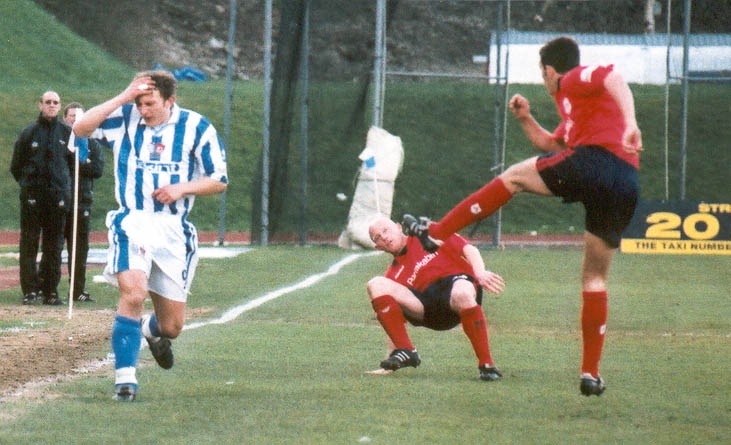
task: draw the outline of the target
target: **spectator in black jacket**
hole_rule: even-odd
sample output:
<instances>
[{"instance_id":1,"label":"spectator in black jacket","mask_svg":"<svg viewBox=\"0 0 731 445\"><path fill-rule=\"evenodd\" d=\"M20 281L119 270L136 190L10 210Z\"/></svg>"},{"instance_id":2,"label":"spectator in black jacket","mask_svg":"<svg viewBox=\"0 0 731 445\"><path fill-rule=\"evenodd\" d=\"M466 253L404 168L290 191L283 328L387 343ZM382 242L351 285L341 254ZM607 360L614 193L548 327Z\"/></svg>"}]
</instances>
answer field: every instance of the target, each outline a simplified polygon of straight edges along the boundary
<instances>
[{"instance_id":1,"label":"spectator in black jacket","mask_svg":"<svg viewBox=\"0 0 731 445\"><path fill-rule=\"evenodd\" d=\"M74 222L74 211L69 211L64 235L67 247L69 268L74 263L72 257L74 251L76 256L74 271L73 296L74 301L91 302L96 302L85 289L86 279L86 270L89 247L90 223L90 217L93 201L93 192L94 180L102 177L104 166L104 161L101 148L95 140L88 139L88 160L80 161L78 174L79 184L77 211L76 249L74 250L73 226ZM73 102L64 107L63 120L68 126L72 127L78 114L84 113L81 103ZM72 182L72 194L74 189L75 171L75 162L73 157L69 166Z\"/></svg>"},{"instance_id":2,"label":"spectator in black jacket","mask_svg":"<svg viewBox=\"0 0 731 445\"><path fill-rule=\"evenodd\" d=\"M73 156L66 146L72 129L57 118L61 106L59 95L53 91L46 91L41 97L39 105L40 114L37 120L23 129L15 143L10 170L20 187L20 276L23 295L23 304L32 304L42 297L43 305L61 305L65 302L58 297L57 288L61 274L61 256L64 227L71 201L71 183L69 163ZM36 258L42 236L42 254L39 273Z\"/></svg>"}]
</instances>

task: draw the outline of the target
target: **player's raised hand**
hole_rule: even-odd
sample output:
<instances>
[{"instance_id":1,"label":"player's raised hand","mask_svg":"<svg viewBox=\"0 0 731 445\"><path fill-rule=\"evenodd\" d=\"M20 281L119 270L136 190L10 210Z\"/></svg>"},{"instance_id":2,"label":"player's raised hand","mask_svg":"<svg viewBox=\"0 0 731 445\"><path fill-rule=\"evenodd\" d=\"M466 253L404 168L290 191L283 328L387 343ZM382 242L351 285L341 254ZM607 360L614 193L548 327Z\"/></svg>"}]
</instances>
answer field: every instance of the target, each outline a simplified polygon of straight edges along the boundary
<instances>
[{"instance_id":1,"label":"player's raised hand","mask_svg":"<svg viewBox=\"0 0 731 445\"><path fill-rule=\"evenodd\" d=\"M510 100L508 105L510 110L514 115L517 119L530 116L530 103L526 98L519 94L515 94Z\"/></svg>"},{"instance_id":2,"label":"player's raised hand","mask_svg":"<svg viewBox=\"0 0 731 445\"><path fill-rule=\"evenodd\" d=\"M150 76L143 76L134 78L125 90L123 94L131 101L140 95L149 94L154 87L155 87L155 83Z\"/></svg>"},{"instance_id":3,"label":"player's raised hand","mask_svg":"<svg viewBox=\"0 0 731 445\"><path fill-rule=\"evenodd\" d=\"M475 276L478 282L478 284L489 292L496 294L502 293L505 287L505 283L502 277L488 270L485 270L480 273L476 273Z\"/></svg>"}]
</instances>

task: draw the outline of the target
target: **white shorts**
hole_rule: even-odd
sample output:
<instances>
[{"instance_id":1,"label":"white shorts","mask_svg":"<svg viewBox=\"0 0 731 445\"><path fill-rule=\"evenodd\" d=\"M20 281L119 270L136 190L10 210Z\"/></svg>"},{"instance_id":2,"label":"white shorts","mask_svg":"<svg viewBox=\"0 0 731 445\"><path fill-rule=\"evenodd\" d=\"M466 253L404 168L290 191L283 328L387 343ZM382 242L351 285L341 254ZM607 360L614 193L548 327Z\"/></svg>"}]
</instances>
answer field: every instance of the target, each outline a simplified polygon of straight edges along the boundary
<instances>
[{"instance_id":1,"label":"white shorts","mask_svg":"<svg viewBox=\"0 0 731 445\"><path fill-rule=\"evenodd\" d=\"M198 260L197 249L198 245L197 233L193 224L177 215L144 212L124 209L107 212L106 224L108 228L109 247L104 275L106 279L117 286L116 274L128 270L142 270L148 278L148 290L174 301L186 302Z\"/></svg>"}]
</instances>

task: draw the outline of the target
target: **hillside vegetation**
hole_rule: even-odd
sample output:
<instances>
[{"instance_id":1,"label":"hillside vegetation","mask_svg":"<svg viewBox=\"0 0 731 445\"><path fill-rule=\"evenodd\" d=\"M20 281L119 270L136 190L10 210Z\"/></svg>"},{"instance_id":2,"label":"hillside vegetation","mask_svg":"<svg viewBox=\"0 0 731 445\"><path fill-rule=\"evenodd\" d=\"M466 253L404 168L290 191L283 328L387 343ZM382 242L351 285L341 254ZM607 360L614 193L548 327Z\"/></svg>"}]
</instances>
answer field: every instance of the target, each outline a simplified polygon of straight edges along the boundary
<instances>
[{"instance_id":1,"label":"hillside vegetation","mask_svg":"<svg viewBox=\"0 0 731 445\"><path fill-rule=\"evenodd\" d=\"M216 77L225 77L229 23L229 0L132 0L116 1L68 0L35 0L75 32L137 69L146 69L158 62L173 68L189 65L195 66ZM497 18L500 8L506 13L506 3L493 0L388 0L388 66L396 70L411 69L446 71L469 68L472 54L484 54L492 32L498 28ZM363 68L355 63L365 59L366 69L370 68L370 52L374 45L376 0L310 0L310 62L313 72L325 72L342 80ZM641 34L645 31L644 0L553 0L531 1L512 1L510 11L510 28L523 31ZM263 68L264 0L237 0L234 78L262 78ZM714 0L692 0L691 26L694 33L731 33L731 2ZM674 0L671 5L672 32L682 33L684 0ZM273 2L273 28L275 41L279 33L279 20L283 6L302 4L302 0L279 0ZM657 0L656 30L663 33L668 13L667 0ZM503 18L503 26L507 26L507 18Z\"/></svg>"},{"instance_id":2,"label":"hillside vegetation","mask_svg":"<svg viewBox=\"0 0 731 445\"><path fill-rule=\"evenodd\" d=\"M404 167L395 187L394 216L406 211L438 217L491 178L495 94L491 85L474 82L431 81L427 82L395 81L388 83L384 128L402 138L406 153ZM14 141L22 127L38 116L37 99L45 89L57 90L65 103L75 99L90 108L124 88L135 71L74 33L29 0L0 3L0 72L6 73L0 88L3 118L0 122L0 162L8 167ZM308 227L311 232L337 233L345 225L350 201L336 201L338 191L351 195L370 116L369 106L358 101L365 84L357 82L313 82L310 99ZM696 85L691 87L687 176L687 197L693 199L727 203L729 197L728 172L731 130L727 124L731 93L727 85ZM227 230L246 231L250 226L252 180L256 174L261 149L263 84L256 80L241 80L234 83L231 126L228 154L231 183L227 196ZM641 175L645 198L660 199L664 196L664 159L663 87L633 86L646 149ZM583 228L582 211L578 205L561 205L559 200L520 196L504 209L503 230L507 233L541 232L568 233ZM201 83L181 82L177 101L183 106L196 109L209 117L223 137L224 82L217 80ZM679 91L672 89L669 169L671 198L678 197L680 114ZM8 171L0 176L0 229L18 229L18 188ZM288 206L277 224L284 230L297 230L299 206L299 161L296 154L298 143L293 137ZM554 104L540 86L511 85L510 92L519 92L530 99L538 121L550 128L557 120ZM116 206L112 191L111 152L107 152L107 170L97 185L93 227L102 230L106 211ZM191 217L201 231L218 229L219 199L207 197L198 200ZM535 153L509 116L507 134L507 164Z\"/></svg>"}]
</instances>

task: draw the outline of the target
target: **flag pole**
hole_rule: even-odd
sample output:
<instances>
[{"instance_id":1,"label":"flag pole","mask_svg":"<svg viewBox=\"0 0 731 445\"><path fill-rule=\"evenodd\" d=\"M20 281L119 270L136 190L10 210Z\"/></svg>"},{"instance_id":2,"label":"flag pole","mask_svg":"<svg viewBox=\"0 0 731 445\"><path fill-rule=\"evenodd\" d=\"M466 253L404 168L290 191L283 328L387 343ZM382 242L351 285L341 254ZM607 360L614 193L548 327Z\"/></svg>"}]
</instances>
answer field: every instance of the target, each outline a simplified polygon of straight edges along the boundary
<instances>
[{"instance_id":1,"label":"flag pole","mask_svg":"<svg viewBox=\"0 0 731 445\"><path fill-rule=\"evenodd\" d=\"M72 130L73 144L69 144L74 148L74 194L72 210L73 214L72 234L71 238L72 244L72 248L68 250L67 261L70 276L69 285L69 300L68 319L71 320L73 312L73 291L75 283L75 267L76 261L77 239L78 210L79 180L79 148L76 144L76 137ZM79 115L78 119L82 118Z\"/></svg>"}]
</instances>

